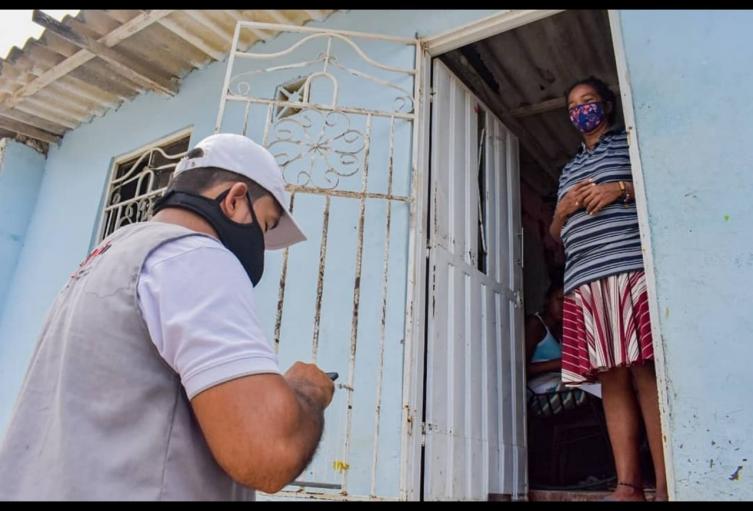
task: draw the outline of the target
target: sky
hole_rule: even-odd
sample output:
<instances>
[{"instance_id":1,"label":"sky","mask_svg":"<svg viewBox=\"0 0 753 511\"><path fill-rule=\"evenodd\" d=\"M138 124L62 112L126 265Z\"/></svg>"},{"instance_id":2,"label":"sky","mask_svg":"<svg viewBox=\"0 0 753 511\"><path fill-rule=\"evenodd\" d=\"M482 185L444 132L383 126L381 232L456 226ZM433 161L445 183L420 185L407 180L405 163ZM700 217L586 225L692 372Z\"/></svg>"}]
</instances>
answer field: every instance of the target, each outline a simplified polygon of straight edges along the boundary
<instances>
[{"instance_id":1,"label":"sky","mask_svg":"<svg viewBox=\"0 0 753 511\"><path fill-rule=\"evenodd\" d=\"M28 38L33 37L39 37L45 29L32 21L32 16L33 10L10 10L2 9L0 12L0 58L6 58L13 45L22 48ZM43 12L60 21L66 14L75 16L80 10L56 10L43 10Z\"/></svg>"}]
</instances>

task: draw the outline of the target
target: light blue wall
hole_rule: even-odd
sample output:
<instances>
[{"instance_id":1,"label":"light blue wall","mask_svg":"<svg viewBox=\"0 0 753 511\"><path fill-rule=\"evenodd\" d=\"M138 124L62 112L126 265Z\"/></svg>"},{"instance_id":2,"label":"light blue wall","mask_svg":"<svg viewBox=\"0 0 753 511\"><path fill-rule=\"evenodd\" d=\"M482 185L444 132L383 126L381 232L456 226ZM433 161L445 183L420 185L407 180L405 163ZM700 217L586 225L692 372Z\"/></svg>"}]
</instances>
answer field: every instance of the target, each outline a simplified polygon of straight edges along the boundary
<instances>
[{"instance_id":1,"label":"light blue wall","mask_svg":"<svg viewBox=\"0 0 753 511\"><path fill-rule=\"evenodd\" d=\"M0 327L0 432L4 429L44 317L54 295L91 246L112 159L186 127L193 127L192 144L212 132L226 63L216 63L186 77L176 98L168 99L150 93L66 135L61 145L51 149L37 206ZM351 494L368 495L375 391L375 357L377 352L384 243L384 203L376 201L367 203L359 333L359 353L354 388L361 390L356 401L368 412L355 412L350 479ZM400 408L405 289L407 261L408 211L404 204L393 205L390 250L389 306L386 329L384 398L379 449L380 474L376 492L383 496L398 496ZM321 358L345 378L348 365L347 349L332 349L324 339L350 338L350 310L340 310L342 300L352 302L354 242L357 207L346 201L333 201L323 309ZM468 11L367 11L339 12L315 26L406 36L435 34L496 12L491 10ZM290 273L316 275L321 227L320 199L302 197L295 208L307 208L302 220L312 241L292 251ZM272 339L281 256L271 252L260 290L260 312L267 335ZM298 322L283 318L282 339L305 345L311 341L309 311L305 311L306 318ZM328 435L338 434L344 411L343 390L328 412ZM323 445L319 457L325 461L314 469L324 471L341 453L331 444ZM401 65L412 65L412 54L387 54L379 44L366 45L388 60L394 59ZM395 170L396 187L407 193L410 167ZM313 290L307 287L286 293L286 300L292 300L290 310L294 310L297 297ZM398 151L409 151L410 136L398 131ZM381 181L375 171L370 187L383 186L384 168L380 168ZM280 362L284 368L290 361L283 349ZM369 102L375 98L363 93L358 99ZM282 45L280 39L259 47ZM346 253L335 249L341 245L349 247Z\"/></svg>"},{"instance_id":2,"label":"light blue wall","mask_svg":"<svg viewBox=\"0 0 753 511\"><path fill-rule=\"evenodd\" d=\"M29 222L37 201L38 193L44 170L45 158L41 153L26 145L10 139L3 139L0 143L0 312L4 309L5 299L11 283L21 251Z\"/></svg>"},{"instance_id":3,"label":"light blue wall","mask_svg":"<svg viewBox=\"0 0 753 511\"><path fill-rule=\"evenodd\" d=\"M753 168L753 103L750 99L753 88L753 11L622 11L621 22L632 89L641 162L646 185L648 211L662 333L666 367L669 405L669 437L677 499L698 499L753 500L753 409L751 405L753 342L748 338L753 330Z\"/></svg>"}]
</instances>

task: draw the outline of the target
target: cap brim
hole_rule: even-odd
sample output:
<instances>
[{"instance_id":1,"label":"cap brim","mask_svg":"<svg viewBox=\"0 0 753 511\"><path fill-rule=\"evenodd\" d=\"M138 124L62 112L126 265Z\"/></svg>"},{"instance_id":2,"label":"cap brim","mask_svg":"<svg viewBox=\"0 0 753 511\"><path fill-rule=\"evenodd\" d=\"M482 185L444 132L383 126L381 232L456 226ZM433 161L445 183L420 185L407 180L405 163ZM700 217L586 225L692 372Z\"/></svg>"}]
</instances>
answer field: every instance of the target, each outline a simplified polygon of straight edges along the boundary
<instances>
[{"instance_id":1,"label":"cap brim","mask_svg":"<svg viewBox=\"0 0 753 511\"><path fill-rule=\"evenodd\" d=\"M277 250L286 248L296 243L303 241L307 239L302 230L289 212L285 212L276 227L265 234L265 248L268 250Z\"/></svg>"}]
</instances>

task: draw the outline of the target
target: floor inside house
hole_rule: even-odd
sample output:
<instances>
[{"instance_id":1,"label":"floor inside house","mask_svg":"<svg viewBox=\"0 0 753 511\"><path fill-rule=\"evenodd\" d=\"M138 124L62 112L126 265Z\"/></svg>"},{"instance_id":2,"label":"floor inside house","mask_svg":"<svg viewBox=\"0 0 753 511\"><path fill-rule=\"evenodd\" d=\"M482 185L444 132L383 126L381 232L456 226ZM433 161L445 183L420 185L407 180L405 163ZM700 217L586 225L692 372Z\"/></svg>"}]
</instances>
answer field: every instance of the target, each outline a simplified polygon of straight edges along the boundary
<instances>
[{"instance_id":1,"label":"floor inside house","mask_svg":"<svg viewBox=\"0 0 753 511\"><path fill-rule=\"evenodd\" d=\"M526 315L542 310L546 291L552 279L560 279L564 271L564 251L547 233L555 208L559 174L563 166L575 155L580 145L580 136L568 121L564 91L574 82L592 75L604 80L619 97L618 79L607 12L596 10L577 10L560 13L452 51L439 57L487 106L520 139L520 187L524 241L524 290ZM562 500L580 501L601 499L615 487L616 480L601 400L589 394L582 404L555 414L535 414L529 406L527 418L528 434L529 500L541 501ZM642 451L646 475L651 473L650 456L644 440ZM618 122L622 123L622 106L617 104ZM651 490L646 490L647 498L652 498Z\"/></svg>"}]
</instances>

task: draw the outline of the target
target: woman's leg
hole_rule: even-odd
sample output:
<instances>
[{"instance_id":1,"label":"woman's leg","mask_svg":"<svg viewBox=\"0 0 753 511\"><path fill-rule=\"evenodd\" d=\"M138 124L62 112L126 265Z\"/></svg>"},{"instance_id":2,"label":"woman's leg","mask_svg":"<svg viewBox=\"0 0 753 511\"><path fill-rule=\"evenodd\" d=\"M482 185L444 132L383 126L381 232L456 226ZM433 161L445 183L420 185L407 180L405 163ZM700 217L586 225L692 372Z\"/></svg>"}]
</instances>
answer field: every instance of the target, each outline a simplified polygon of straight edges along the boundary
<instances>
[{"instance_id":1,"label":"woman's leg","mask_svg":"<svg viewBox=\"0 0 753 511\"><path fill-rule=\"evenodd\" d=\"M656 476L656 500L667 500L667 490L664 457L658 401L658 397L655 370L652 362L642 366L635 366L631 368L633 374L639 402L648 438L650 450Z\"/></svg>"},{"instance_id":2,"label":"woman's leg","mask_svg":"<svg viewBox=\"0 0 753 511\"><path fill-rule=\"evenodd\" d=\"M642 488L642 478L640 470L639 450L640 428L640 410L633 386L630 368L619 367L600 373L599 378L602 385L602 398L618 481L624 483L635 486L618 485L612 497L617 500L645 500L643 491L637 488Z\"/></svg>"}]
</instances>

